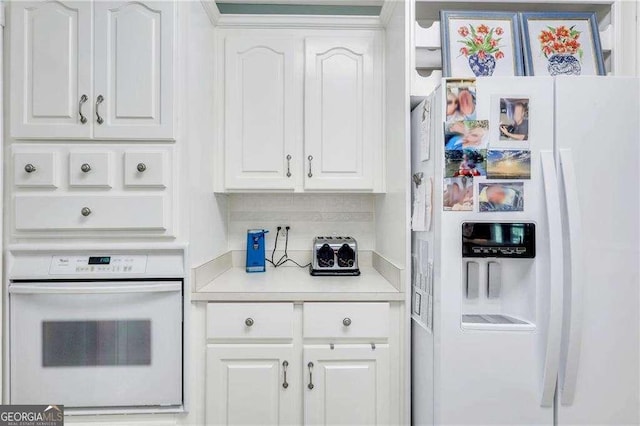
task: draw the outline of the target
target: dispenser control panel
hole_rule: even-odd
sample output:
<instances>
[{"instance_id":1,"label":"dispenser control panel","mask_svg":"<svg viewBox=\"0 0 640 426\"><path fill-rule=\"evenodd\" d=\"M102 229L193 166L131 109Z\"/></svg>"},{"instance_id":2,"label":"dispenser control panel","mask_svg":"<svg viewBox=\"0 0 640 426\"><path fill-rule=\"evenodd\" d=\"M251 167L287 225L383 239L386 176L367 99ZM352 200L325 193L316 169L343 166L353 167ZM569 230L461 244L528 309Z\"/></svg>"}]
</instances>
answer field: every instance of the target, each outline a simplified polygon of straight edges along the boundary
<instances>
[{"instance_id":1,"label":"dispenser control panel","mask_svg":"<svg viewBox=\"0 0 640 426\"><path fill-rule=\"evenodd\" d=\"M87 256L58 256L51 256L51 263L49 271L50 275L80 275L103 274L142 274L146 272L147 260L147 255L109 255Z\"/></svg>"},{"instance_id":2,"label":"dispenser control panel","mask_svg":"<svg viewBox=\"0 0 640 426\"><path fill-rule=\"evenodd\" d=\"M462 224L462 257L490 257L513 258L535 258L535 223L507 223L485 222L466 222Z\"/></svg>"}]
</instances>

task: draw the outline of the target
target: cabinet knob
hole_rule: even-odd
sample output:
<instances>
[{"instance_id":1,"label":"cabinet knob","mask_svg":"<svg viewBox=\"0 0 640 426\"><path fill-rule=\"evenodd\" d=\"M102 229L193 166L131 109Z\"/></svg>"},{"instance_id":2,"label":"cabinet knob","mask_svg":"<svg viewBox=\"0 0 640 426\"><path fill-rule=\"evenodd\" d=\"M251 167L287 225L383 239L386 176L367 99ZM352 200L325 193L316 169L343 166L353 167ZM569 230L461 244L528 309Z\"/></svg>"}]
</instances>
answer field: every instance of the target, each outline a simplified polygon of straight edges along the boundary
<instances>
[{"instance_id":1,"label":"cabinet knob","mask_svg":"<svg viewBox=\"0 0 640 426\"><path fill-rule=\"evenodd\" d=\"M26 164L24 168L25 172L30 173L34 172L36 171L36 167L32 164L28 163L30 164Z\"/></svg>"},{"instance_id":2,"label":"cabinet knob","mask_svg":"<svg viewBox=\"0 0 640 426\"><path fill-rule=\"evenodd\" d=\"M342 324L343 322L343 325L347 327L351 325L352 321L351 319L347 317L348 318L344 318Z\"/></svg>"},{"instance_id":3,"label":"cabinet knob","mask_svg":"<svg viewBox=\"0 0 640 426\"><path fill-rule=\"evenodd\" d=\"M85 217L89 216L91 213L91 209L87 207L83 207L81 210L81 214Z\"/></svg>"},{"instance_id":4,"label":"cabinet knob","mask_svg":"<svg viewBox=\"0 0 640 426\"><path fill-rule=\"evenodd\" d=\"M245 319L245 324L247 327L251 327L254 323L254 321L251 317Z\"/></svg>"},{"instance_id":5,"label":"cabinet knob","mask_svg":"<svg viewBox=\"0 0 640 426\"><path fill-rule=\"evenodd\" d=\"M139 163L138 162L137 167L138 172L142 173L143 172L147 169L147 166L143 163Z\"/></svg>"},{"instance_id":6,"label":"cabinet knob","mask_svg":"<svg viewBox=\"0 0 640 426\"><path fill-rule=\"evenodd\" d=\"M91 171L91 166L87 163L85 163L81 165L81 171L85 173L89 173L87 172Z\"/></svg>"}]
</instances>

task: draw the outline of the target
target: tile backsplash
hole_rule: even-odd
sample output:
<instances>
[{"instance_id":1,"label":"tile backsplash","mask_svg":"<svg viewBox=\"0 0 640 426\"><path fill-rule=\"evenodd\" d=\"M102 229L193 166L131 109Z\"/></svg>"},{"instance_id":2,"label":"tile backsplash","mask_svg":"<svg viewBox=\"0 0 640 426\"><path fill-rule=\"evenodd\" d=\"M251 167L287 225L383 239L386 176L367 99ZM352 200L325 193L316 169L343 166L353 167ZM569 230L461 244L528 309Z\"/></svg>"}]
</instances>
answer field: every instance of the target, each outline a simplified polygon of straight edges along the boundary
<instances>
[{"instance_id":1,"label":"tile backsplash","mask_svg":"<svg viewBox=\"0 0 640 426\"><path fill-rule=\"evenodd\" d=\"M374 196L369 194L230 194L228 202L229 246L230 250L244 250L246 246L246 229L268 229L266 251L272 250L276 229L279 225L289 225L289 250L310 250L314 236L322 235L349 235L356 239L361 250L375 250ZM284 240L279 238L278 245L279 251L284 248Z\"/></svg>"}]
</instances>

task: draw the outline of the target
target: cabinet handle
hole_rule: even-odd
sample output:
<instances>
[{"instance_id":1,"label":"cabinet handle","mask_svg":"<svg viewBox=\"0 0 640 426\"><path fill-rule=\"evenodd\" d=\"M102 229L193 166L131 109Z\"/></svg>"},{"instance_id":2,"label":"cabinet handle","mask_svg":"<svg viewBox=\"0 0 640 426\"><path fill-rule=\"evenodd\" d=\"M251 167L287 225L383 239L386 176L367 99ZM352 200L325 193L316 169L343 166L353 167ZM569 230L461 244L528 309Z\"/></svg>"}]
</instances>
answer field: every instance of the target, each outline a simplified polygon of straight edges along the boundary
<instances>
[{"instance_id":1,"label":"cabinet handle","mask_svg":"<svg viewBox=\"0 0 640 426\"><path fill-rule=\"evenodd\" d=\"M254 323L254 321L251 317L245 319L245 324L247 327L251 327Z\"/></svg>"},{"instance_id":2,"label":"cabinet handle","mask_svg":"<svg viewBox=\"0 0 640 426\"><path fill-rule=\"evenodd\" d=\"M87 172L91 171L91 166L87 163L85 163L81 165L81 171L85 173L89 173Z\"/></svg>"},{"instance_id":3,"label":"cabinet handle","mask_svg":"<svg viewBox=\"0 0 640 426\"><path fill-rule=\"evenodd\" d=\"M349 317L343 319L343 325L346 327L350 326L352 322L352 321Z\"/></svg>"},{"instance_id":4,"label":"cabinet handle","mask_svg":"<svg viewBox=\"0 0 640 426\"><path fill-rule=\"evenodd\" d=\"M101 116L100 116L98 107L104 100L104 99L103 95L99 95L96 100L96 111L97 123L99 124L103 124L104 120Z\"/></svg>"},{"instance_id":5,"label":"cabinet handle","mask_svg":"<svg viewBox=\"0 0 640 426\"><path fill-rule=\"evenodd\" d=\"M36 171L36 167L33 164L29 163L30 164L26 164L24 168L25 172L30 173L34 172Z\"/></svg>"},{"instance_id":6,"label":"cabinet handle","mask_svg":"<svg viewBox=\"0 0 640 426\"><path fill-rule=\"evenodd\" d=\"M282 364L283 366L284 376L284 380L282 385L284 389L287 389L289 385L287 381L287 368L289 364L288 361L284 360Z\"/></svg>"},{"instance_id":7,"label":"cabinet handle","mask_svg":"<svg viewBox=\"0 0 640 426\"><path fill-rule=\"evenodd\" d=\"M290 166L290 161L292 157L291 155L287 155L286 157L287 161L287 171L286 175L287 177L291 177Z\"/></svg>"},{"instance_id":8,"label":"cabinet handle","mask_svg":"<svg viewBox=\"0 0 640 426\"><path fill-rule=\"evenodd\" d=\"M83 94L80 99L79 102L79 111L80 121L82 124L86 124L87 122L87 118L83 115L82 111L82 107L84 103L88 100L88 98L86 94Z\"/></svg>"},{"instance_id":9,"label":"cabinet handle","mask_svg":"<svg viewBox=\"0 0 640 426\"><path fill-rule=\"evenodd\" d=\"M312 171L312 164L313 156L311 155L308 156L309 168L308 177L311 178L313 176Z\"/></svg>"},{"instance_id":10,"label":"cabinet handle","mask_svg":"<svg viewBox=\"0 0 640 426\"><path fill-rule=\"evenodd\" d=\"M308 364L309 374L309 384L307 385L308 389L312 390L314 387L314 385L312 381L312 369L314 366L313 362L309 362Z\"/></svg>"},{"instance_id":11,"label":"cabinet handle","mask_svg":"<svg viewBox=\"0 0 640 426\"><path fill-rule=\"evenodd\" d=\"M81 212L82 216L86 217L90 215L91 213L91 209L87 207L83 207L81 210Z\"/></svg>"},{"instance_id":12,"label":"cabinet handle","mask_svg":"<svg viewBox=\"0 0 640 426\"><path fill-rule=\"evenodd\" d=\"M147 168L147 166L143 163L138 163L136 169L137 167L137 171L141 173L145 171Z\"/></svg>"}]
</instances>

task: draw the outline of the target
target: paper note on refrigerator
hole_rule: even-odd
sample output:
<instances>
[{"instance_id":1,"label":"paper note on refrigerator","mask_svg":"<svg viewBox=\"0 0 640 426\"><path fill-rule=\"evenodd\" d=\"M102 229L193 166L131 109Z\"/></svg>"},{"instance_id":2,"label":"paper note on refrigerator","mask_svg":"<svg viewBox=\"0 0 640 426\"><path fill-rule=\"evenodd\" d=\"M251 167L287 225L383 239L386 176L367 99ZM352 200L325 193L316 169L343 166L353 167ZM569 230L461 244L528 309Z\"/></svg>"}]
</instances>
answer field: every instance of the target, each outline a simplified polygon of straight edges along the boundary
<instances>
[{"instance_id":1,"label":"paper note on refrigerator","mask_svg":"<svg viewBox=\"0 0 640 426\"><path fill-rule=\"evenodd\" d=\"M419 143L419 150L418 157L420 161L426 161L430 159L431 126L431 115L434 99L432 94L423 101L422 110L422 114L420 126Z\"/></svg>"}]
</instances>

